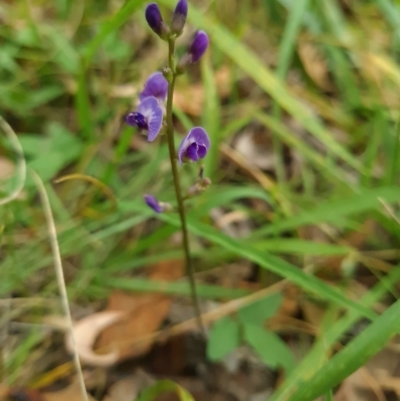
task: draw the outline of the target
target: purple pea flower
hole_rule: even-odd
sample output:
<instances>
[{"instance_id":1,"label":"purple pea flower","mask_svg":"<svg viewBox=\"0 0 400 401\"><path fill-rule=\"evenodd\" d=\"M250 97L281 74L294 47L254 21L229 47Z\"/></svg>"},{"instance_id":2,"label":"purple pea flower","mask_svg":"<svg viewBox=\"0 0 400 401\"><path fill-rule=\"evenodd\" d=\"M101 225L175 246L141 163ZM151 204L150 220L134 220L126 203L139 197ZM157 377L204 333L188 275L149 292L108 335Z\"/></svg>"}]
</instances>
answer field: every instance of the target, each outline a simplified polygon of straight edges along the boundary
<instances>
[{"instance_id":1,"label":"purple pea flower","mask_svg":"<svg viewBox=\"0 0 400 401\"><path fill-rule=\"evenodd\" d=\"M200 30L196 34L192 43L188 51L189 57L190 55L190 63L192 64L198 62L203 55L207 49L209 44L209 40L208 36L205 32Z\"/></svg>"},{"instance_id":2,"label":"purple pea flower","mask_svg":"<svg viewBox=\"0 0 400 401\"><path fill-rule=\"evenodd\" d=\"M190 130L188 134L183 140L179 148L178 153L178 158L181 165L185 159L186 160L197 161L205 157L210 146L210 140L207 133L203 128L199 127L195 127Z\"/></svg>"},{"instance_id":3,"label":"purple pea flower","mask_svg":"<svg viewBox=\"0 0 400 401\"><path fill-rule=\"evenodd\" d=\"M145 196L144 194L144 199L147 205L151 208L157 213L161 213L163 210L163 208L159 201L153 196L148 194L146 194Z\"/></svg>"},{"instance_id":4,"label":"purple pea flower","mask_svg":"<svg viewBox=\"0 0 400 401\"><path fill-rule=\"evenodd\" d=\"M134 127L137 126L139 129L148 131L148 141L152 142L158 135L161 129L163 121L163 111L158 101L155 97L151 96L146 98L141 102L137 108L137 111L129 113L126 117L126 123Z\"/></svg>"},{"instance_id":5,"label":"purple pea flower","mask_svg":"<svg viewBox=\"0 0 400 401\"><path fill-rule=\"evenodd\" d=\"M150 3L146 8L145 17L149 26L157 35L163 39L166 39L169 33L169 29L163 20L159 7L156 3Z\"/></svg>"},{"instance_id":6,"label":"purple pea flower","mask_svg":"<svg viewBox=\"0 0 400 401\"><path fill-rule=\"evenodd\" d=\"M142 102L149 97L155 97L161 103L165 102L167 96L168 88L168 82L161 72L155 72L149 77L145 83L143 91L140 93L139 97Z\"/></svg>"},{"instance_id":7,"label":"purple pea flower","mask_svg":"<svg viewBox=\"0 0 400 401\"><path fill-rule=\"evenodd\" d=\"M180 35L182 32L183 28L185 24L188 11L188 7L187 0L179 0L175 8L175 9L172 20L171 29L172 27L172 32L176 34L176 35Z\"/></svg>"}]
</instances>

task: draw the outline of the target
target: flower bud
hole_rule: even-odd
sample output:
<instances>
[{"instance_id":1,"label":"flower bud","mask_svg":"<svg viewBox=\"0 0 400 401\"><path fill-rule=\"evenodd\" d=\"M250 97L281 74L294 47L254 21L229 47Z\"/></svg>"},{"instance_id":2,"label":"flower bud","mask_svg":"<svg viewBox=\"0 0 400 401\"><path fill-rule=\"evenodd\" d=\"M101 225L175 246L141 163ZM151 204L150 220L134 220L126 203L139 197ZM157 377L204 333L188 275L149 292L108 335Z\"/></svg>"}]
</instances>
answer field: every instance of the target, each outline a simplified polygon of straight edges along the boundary
<instances>
[{"instance_id":1,"label":"flower bud","mask_svg":"<svg viewBox=\"0 0 400 401\"><path fill-rule=\"evenodd\" d=\"M146 204L157 213L168 212L174 211L172 205L166 202L158 201L154 196L147 194L143 196Z\"/></svg>"},{"instance_id":2,"label":"flower bud","mask_svg":"<svg viewBox=\"0 0 400 401\"><path fill-rule=\"evenodd\" d=\"M191 57L191 62L192 64L198 62L205 52L207 50L209 43L208 35L203 31L198 31L196 34L194 39L188 51L188 53Z\"/></svg>"},{"instance_id":3,"label":"flower bud","mask_svg":"<svg viewBox=\"0 0 400 401\"><path fill-rule=\"evenodd\" d=\"M163 20L159 7L156 3L152 3L147 6L145 14L146 19L149 26L159 37L165 40L167 39L170 33L170 29Z\"/></svg>"},{"instance_id":4,"label":"flower bud","mask_svg":"<svg viewBox=\"0 0 400 401\"><path fill-rule=\"evenodd\" d=\"M178 63L176 67L176 72L178 75L183 74L190 65L198 62L203 55L207 49L209 44L209 40L207 34L203 31L198 31L195 36L193 41L187 52L182 57Z\"/></svg>"},{"instance_id":5,"label":"flower bud","mask_svg":"<svg viewBox=\"0 0 400 401\"><path fill-rule=\"evenodd\" d=\"M148 194L146 194L145 196L144 194L144 199L147 205L157 213L161 213L163 210L162 206L161 206L159 201L153 196Z\"/></svg>"},{"instance_id":6,"label":"flower bud","mask_svg":"<svg viewBox=\"0 0 400 401\"><path fill-rule=\"evenodd\" d=\"M188 11L188 7L187 0L179 0L177 4L173 15L171 27L171 31L177 35L177 36L181 35L182 32L185 24Z\"/></svg>"}]
</instances>

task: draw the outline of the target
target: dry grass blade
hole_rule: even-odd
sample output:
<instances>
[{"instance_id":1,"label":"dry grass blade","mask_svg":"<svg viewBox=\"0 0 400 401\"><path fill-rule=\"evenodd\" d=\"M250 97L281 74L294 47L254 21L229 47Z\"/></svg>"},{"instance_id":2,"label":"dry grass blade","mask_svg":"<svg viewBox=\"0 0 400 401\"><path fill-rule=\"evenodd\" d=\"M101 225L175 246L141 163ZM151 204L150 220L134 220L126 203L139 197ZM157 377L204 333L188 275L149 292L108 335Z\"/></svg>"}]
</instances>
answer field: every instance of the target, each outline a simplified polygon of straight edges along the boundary
<instances>
[{"instance_id":1,"label":"dry grass blade","mask_svg":"<svg viewBox=\"0 0 400 401\"><path fill-rule=\"evenodd\" d=\"M78 378L80 390L84 401L89 401L84 381L81 365L76 349L76 342L74 337L72 317L69 306L63 270L60 251L57 238L57 234L51 207L45 187L40 177L33 171L32 175L38 189L41 201L43 206L48 227L48 232L54 259L54 267L61 298L62 305L68 322L68 329L70 333L72 347L74 350L73 356Z\"/></svg>"},{"instance_id":2,"label":"dry grass blade","mask_svg":"<svg viewBox=\"0 0 400 401\"><path fill-rule=\"evenodd\" d=\"M16 134L9 124L0 116L0 127L6 135L9 140L13 146L15 152L17 156L18 167L17 172L17 176L18 178L16 187L11 194L7 196L0 200L0 206L4 205L12 201L18 197L24 186L26 177L26 163L21 145Z\"/></svg>"}]
</instances>

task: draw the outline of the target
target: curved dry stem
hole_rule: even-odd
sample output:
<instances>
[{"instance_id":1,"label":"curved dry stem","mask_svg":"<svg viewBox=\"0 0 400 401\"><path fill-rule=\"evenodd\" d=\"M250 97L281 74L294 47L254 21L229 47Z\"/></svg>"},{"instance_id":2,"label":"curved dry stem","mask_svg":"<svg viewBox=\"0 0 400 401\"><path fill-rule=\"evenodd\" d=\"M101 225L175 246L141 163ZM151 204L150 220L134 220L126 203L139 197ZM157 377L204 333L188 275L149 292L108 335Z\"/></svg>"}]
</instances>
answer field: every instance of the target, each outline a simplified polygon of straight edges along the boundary
<instances>
[{"instance_id":1,"label":"curved dry stem","mask_svg":"<svg viewBox=\"0 0 400 401\"><path fill-rule=\"evenodd\" d=\"M116 211L118 207L118 203L117 199L111 189L106 185L102 182L96 178L85 174L75 173L77 174L71 174L63 176L59 178L54 181L56 184L71 180L83 180L88 182L92 184L101 190L105 196L109 199L112 205L110 210L108 213L112 213Z\"/></svg>"},{"instance_id":2,"label":"curved dry stem","mask_svg":"<svg viewBox=\"0 0 400 401\"><path fill-rule=\"evenodd\" d=\"M23 154L23 150L21 145L16 134L9 124L6 122L2 116L0 116L0 129L4 132L11 143L15 152L17 156L17 185L11 194L1 199L0 200L0 206L4 205L12 201L18 197L24 186L26 178L26 162Z\"/></svg>"},{"instance_id":3,"label":"curved dry stem","mask_svg":"<svg viewBox=\"0 0 400 401\"><path fill-rule=\"evenodd\" d=\"M54 265L57 282L60 293L62 305L65 314L67 318L68 328L71 340L71 345L74 351L73 354L74 362L80 387L84 401L89 401L85 385L80 361L76 349L76 340L74 336L72 316L70 311L68 299L65 282L60 252L57 237L56 229L48 196L42 180L36 172L32 171L33 178L37 186L47 222L49 238L54 259Z\"/></svg>"}]
</instances>

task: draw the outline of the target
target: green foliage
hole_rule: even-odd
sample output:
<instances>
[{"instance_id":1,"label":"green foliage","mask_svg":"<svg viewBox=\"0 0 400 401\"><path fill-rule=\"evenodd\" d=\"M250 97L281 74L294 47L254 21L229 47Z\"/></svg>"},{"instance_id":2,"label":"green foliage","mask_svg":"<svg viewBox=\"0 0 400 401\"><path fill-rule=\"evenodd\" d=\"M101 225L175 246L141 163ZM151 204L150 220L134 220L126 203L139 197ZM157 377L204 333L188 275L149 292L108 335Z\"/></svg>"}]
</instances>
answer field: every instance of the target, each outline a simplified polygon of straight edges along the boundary
<instances>
[{"instance_id":1,"label":"green foliage","mask_svg":"<svg viewBox=\"0 0 400 401\"><path fill-rule=\"evenodd\" d=\"M346 2L294 0L261 0L250 7L241 6L240 21L226 21L211 8L200 8L190 2L189 25L208 31L212 43L203 63L182 81L182 89L199 84L199 98L205 97L199 116L175 105L177 140L192 124L205 124L213 141L210 155L205 161L205 170L215 182L208 192L188 202L190 231L196 268L203 271L243 259L298 286L305 297L312 293L330 312L311 349L295 367L292 353L282 339L262 326L278 308L281 295L261 300L214 324L207 350L210 360L219 360L245 341L269 367L286 369L285 382L272 394L271 401L308 400L327 393L383 346L398 327L398 302L379 317L374 305L394 294L400 278L399 267L392 266L361 299L350 298L347 277L336 286L303 269L304 265L319 268L331 255L345 258L366 273L364 249L380 255L399 246L399 155L398 92L400 73L397 61L400 44L400 3L383 0ZM175 215L154 216L142 203L142 193L163 193L166 201L172 200L171 179L165 168L167 149L164 143L148 148L135 131L123 125L123 115L132 107L145 77L165 64L165 54L156 49L144 25L143 0L74 2L69 0L50 2L32 0L27 8L24 2L5 2L0 7L1 24L0 75L0 111L16 130L29 166L45 179L57 226L61 252L69 278L68 291L72 301L77 303L106 298L113 289L187 295L190 287L183 281L162 283L135 276L136 271L150 264L182 258L182 253L171 240L180 227ZM55 285L42 209L30 180L19 199L0 209L1 297L55 297ZM261 170L250 161L235 162L235 137L247 131L260 131L262 139L271 137L274 150L274 172ZM43 336L31 329L11 351L5 370L6 382L18 382L22 368L43 342ZM107 184L118 199L118 208L110 213L109 202L85 183L75 181L54 186L49 182L57 176L73 172L91 175ZM217 228L213 210L232 212L251 223L246 238L230 237ZM198 293L206 299L229 299L247 296L250 291L226 286L199 284ZM372 322L368 329L329 360L336 343L363 316ZM312 64L328 77L328 87L319 85L300 50L305 40L318 57ZM345 241L348 235L359 231L371 220L375 225L361 248ZM191 397L172 382L162 382L141 396L151 398L162 391L177 391L183 400ZM229 71L229 90L221 92L218 74L222 66ZM1 134L0 158L18 159ZM322 232L324 243L303 235L305 227ZM189 187L197 172L189 166L183 187ZM89 207L105 213L96 218L84 214ZM290 173L279 174L287 159L291 159ZM159 0L162 5L173 8L177 0ZM59 313L48 306L37 314ZM14 176L7 187L14 188Z\"/></svg>"},{"instance_id":2,"label":"green foliage","mask_svg":"<svg viewBox=\"0 0 400 401\"><path fill-rule=\"evenodd\" d=\"M247 343L253 347L263 362L273 369L280 367L284 368L286 372L290 372L295 365L295 359L293 354L288 347L285 342L282 341L279 336L274 333L254 324L249 323L244 325L244 338Z\"/></svg>"},{"instance_id":3,"label":"green foliage","mask_svg":"<svg viewBox=\"0 0 400 401\"><path fill-rule=\"evenodd\" d=\"M46 181L53 177L63 168L78 158L82 152L83 148L82 142L63 126L57 123L50 123L46 130L46 136L32 135L19 135L19 139L25 154L28 160L28 166L35 171Z\"/></svg>"},{"instance_id":4,"label":"green foliage","mask_svg":"<svg viewBox=\"0 0 400 401\"><path fill-rule=\"evenodd\" d=\"M238 318L242 324L246 324L262 326L265 321L275 315L282 302L283 298L281 293L277 293L275 294L255 302L238 310Z\"/></svg>"},{"instance_id":5,"label":"green foliage","mask_svg":"<svg viewBox=\"0 0 400 401\"><path fill-rule=\"evenodd\" d=\"M225 317L219 320L212 326L207 345L207 355L210 360L217 361L222 359L242 343L250 345L263 362L273 369L282 367L288 372L295 366L295 358L288 346L280 338L277 334L265 329L264 325L267 320L275 315L282 301L282 293L276 293L240 309L237 313L237 319L230 317Z\"/></svg>"},{"instance_id":6,"label":"green foliage","mask_svg":"<svg viewBox=\"0 0 400 401\"><path fill-rule=\"evenodd\" d=\"M136 401L152 401L161 395L165 393L169 393L171 392L175 393L178 397L180 401L194 401L193 397L182 387L175 383L169 380L162 380L157 382L142 392L140 394Z\"/></svg>"},{"instance_id":7,"label":"green foliage","mask_svg":"<svg viewBox=\"0 0 400 401\"><path fill-rule=\"evenodd\" d=\"M207 357L212 361L216 361L220 360L240 345L240 327L238 322L230 317L228 316L221 319L214 323L211 330L209 334L209 338L207 344Z\"/></svg>"}]
</instances>

